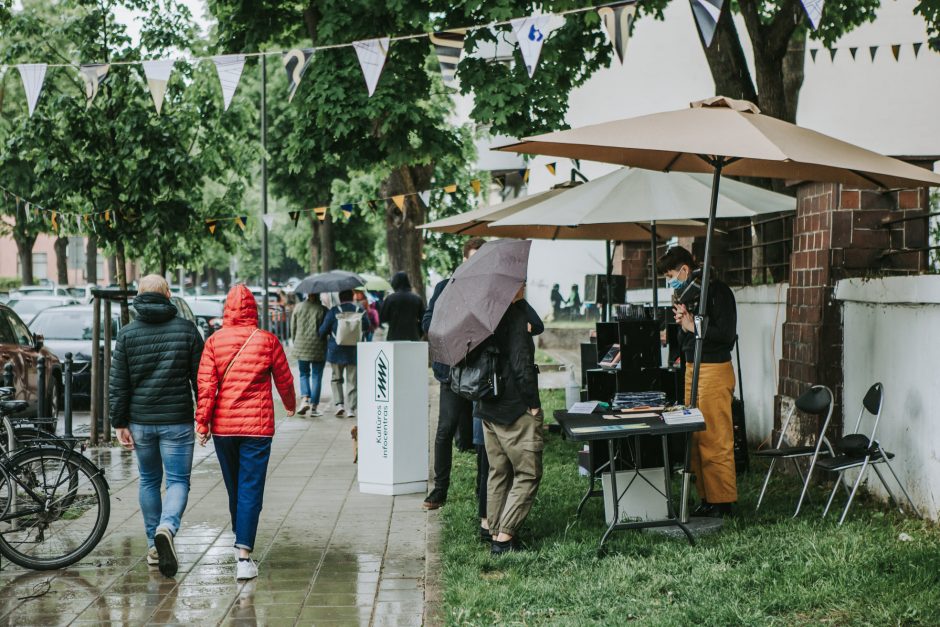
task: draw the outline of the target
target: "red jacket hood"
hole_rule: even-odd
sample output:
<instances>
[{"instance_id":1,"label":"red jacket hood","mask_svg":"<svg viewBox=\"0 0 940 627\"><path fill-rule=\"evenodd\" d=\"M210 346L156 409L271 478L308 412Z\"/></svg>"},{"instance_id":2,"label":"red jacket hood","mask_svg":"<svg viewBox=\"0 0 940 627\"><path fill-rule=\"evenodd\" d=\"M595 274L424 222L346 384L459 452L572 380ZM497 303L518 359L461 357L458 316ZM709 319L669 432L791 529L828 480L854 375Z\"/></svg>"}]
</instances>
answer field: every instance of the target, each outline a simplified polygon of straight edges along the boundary
<instances>
[{"instance_id":1,"label":"red jacket hood","mask_svg":"<svg viewBox=\"0 0 940 627\"><path fill-rule=\"evenodd\" d=\"M233 287L226 298L223 317L223 326L227 327L238 326L250 326L257 327L258 323L258 319L257 304L251 292L243 285L240 284Z\"/></svg>"}]
</instances>

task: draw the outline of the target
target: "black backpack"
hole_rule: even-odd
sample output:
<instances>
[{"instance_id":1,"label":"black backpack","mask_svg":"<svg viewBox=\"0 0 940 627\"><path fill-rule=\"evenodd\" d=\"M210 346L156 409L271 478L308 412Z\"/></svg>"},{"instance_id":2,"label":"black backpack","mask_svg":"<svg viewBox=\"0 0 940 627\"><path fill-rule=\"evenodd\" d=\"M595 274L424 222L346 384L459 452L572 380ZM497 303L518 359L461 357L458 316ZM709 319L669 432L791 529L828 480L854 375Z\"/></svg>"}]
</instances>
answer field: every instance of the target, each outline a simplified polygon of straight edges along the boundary
<instances>
[{"instance_id":1,"label":"black backpack","mask_svg":"<svg viewBox=\"0 0 940 627\"><path fill-rule=\"evenodd\" d=\"M500 351L492 342L488 340L470 352L466 358L450 369L450 386L452 391L459 396L471 401L477 401L494 399L502 392L503 381L499 371L499 363Z\"/></svg>"}]
</instances>

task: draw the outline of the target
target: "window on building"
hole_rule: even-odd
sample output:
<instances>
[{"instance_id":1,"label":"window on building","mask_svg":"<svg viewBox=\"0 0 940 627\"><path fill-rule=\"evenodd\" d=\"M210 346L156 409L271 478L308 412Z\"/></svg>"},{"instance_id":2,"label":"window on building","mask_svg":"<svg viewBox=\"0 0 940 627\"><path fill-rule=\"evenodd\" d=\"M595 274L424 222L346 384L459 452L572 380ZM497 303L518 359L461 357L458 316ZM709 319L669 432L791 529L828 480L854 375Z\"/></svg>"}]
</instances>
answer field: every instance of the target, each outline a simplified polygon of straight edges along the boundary
<instances>
[{"instance_id":1,"label":"window on building","mask_svg":"<svg viewBox=\"0 0 940 627\"><path fill-rule=\"evenodd\" d=\"M44 279L48 278L48 266L47 253L33 253L32 257L33 271L33 276L34 280Z\"/></svg>"}]
</instances>

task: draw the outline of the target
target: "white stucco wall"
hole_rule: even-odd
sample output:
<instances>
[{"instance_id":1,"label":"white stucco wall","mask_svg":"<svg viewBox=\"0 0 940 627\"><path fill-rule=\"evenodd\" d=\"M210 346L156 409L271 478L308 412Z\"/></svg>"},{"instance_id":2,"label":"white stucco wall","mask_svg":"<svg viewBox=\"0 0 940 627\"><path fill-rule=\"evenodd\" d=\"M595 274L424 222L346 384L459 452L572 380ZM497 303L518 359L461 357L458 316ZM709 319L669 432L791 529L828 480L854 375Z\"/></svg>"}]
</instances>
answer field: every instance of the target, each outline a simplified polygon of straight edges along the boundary
<instances>
[{"instance_id":1,"label":"white stucco wall","mask_svg":"<svg viewBox=\"0 0 940 627\"><path fill-rule=\"evenodd\" d=\"M894 277L874 280L854 279L839 281L835 297L843 303L844 347L844 416L847 433L854 429L862 399L869 386L879 381L884 385L885 395L882 419L876 436L887 450L898 455L892 463L922 513L936 520L940 510L940 387L937 383L935 349L940 343L940 276L918 276L914 277ZM876 475L869 472L867 485L874 493L885 496ZM862 422L861 432L871 432L871 421Z\"/></svg>"}]
</instances>

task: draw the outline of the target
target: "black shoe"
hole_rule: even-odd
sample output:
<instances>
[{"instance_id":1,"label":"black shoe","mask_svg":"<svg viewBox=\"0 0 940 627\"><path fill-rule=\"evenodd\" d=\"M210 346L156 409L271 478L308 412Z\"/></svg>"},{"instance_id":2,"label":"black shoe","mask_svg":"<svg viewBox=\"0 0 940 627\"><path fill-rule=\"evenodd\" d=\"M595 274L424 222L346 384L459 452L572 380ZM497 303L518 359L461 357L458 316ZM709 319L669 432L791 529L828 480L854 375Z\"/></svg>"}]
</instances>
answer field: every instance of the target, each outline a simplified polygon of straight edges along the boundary
<instances>
[{"instance_id":1,"label":"black shoe","mask_svg":"<svg viewBox=\"0 0 940 627\"><path fill-rule=\"evenodd\" d=\"M436 510L443 506L446 502L447 495L445 491L435 487L426 498L422 505L425 510Z\"/></svg>"},{"instance_id":2,"label":"black shoe","mask_svg":"<svg viewBox=\"0 0 940 627\"><path fill-rule=\"evenodd\" d=\"M481 526L479 530L479 535L482 542L488 543L492 542L492 535L490 530L485 528Z\"/></svg>"},{"instance_id":3,"label":"black shoe","mask_svg":"<svg viewBox=\"0 0 940 627\"><path fill-rule=\"evenodd\" d=\"M516 543L514 539L509 539L511 540L500 542L501 541L492 540L491 545L491 555L500 555L521 550L521 547Z\"/></svg>"},{"instance_id":4,"label":"black shoe","mask_svg":"<svg viewBox=\"0 0 940 627\"><path fill-rule=\"evenodd\" d=\"M704 516L708 515L707 512L710 512L712 507L708 502L703 500L700 504L693 509L690 516Z\"/></svg>"},{"instance_id":5,"label":"black shoe","mask_svg":"<svg viewBox=\"0 0 940 627\"><path fill-rule=\"evenodd\" d=\"M692 516L702 517L723 518L732 516L732 503L718 503L720 504L703 503L693 511Z\"/></svg>"},{"instance_id":6,"label":"black shoe","mask_svg":"<svg viewBox=\"0 0 940 627\"><path fill-rule=\"evenodd\" d=\"M161 573L166 577L172 577L176 575L178 568L178 562L172 535L168 529L164 527L160 527L156 531L154 539L154 543L158 554L158 566Z\"/></svg>"}]
</instances>

